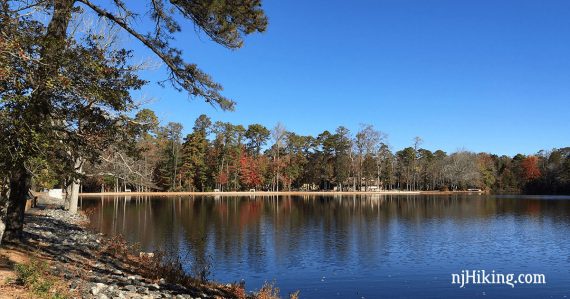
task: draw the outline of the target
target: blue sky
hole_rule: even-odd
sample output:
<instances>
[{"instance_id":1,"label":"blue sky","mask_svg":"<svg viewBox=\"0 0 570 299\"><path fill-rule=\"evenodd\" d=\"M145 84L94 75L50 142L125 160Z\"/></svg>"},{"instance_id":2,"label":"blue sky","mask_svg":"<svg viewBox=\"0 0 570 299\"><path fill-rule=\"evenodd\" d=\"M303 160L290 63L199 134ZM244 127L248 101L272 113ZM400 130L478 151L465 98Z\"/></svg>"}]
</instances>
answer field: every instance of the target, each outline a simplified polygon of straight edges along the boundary
<instances>
[{"instance_id":1,"label":"blue sky","mask_svg":"<svg viewBox=\"0 0 570 299\"><path fill-rule=\"evenodd\" d=\"M423 147L431 150L440 149L450 152L463 148L473 151L512 155L516 153L532 154L541 149L570 146L570 1L537 1L375 0L334 1L264 0L264 6L270 22L267 32L247 37L244 48L234 51L216 45L203 35L196 35L192 25L184 26L185 33L179 35L176 45L184 49L185 56L225 86L224 94L238 102L235 112L219 111L197 99L193 100L183 93L151 83L144 90L144 95L154 99L147 107L155 110L164 123L174 121L182 123L188 134L196 117L204 113L216 120L245 124L258 123L271 127L279 121L289 130L302 134L316 134L343 125L355 132L361 123L369 123L388 134L391 146L396 150L411 145L413 137L420 136L424 141ZM150 80L164 79L163 68L144 74ZM127 43L139 49L138 56L152 55L140 50L134 40Z\"/></svg>"}]
</instances>

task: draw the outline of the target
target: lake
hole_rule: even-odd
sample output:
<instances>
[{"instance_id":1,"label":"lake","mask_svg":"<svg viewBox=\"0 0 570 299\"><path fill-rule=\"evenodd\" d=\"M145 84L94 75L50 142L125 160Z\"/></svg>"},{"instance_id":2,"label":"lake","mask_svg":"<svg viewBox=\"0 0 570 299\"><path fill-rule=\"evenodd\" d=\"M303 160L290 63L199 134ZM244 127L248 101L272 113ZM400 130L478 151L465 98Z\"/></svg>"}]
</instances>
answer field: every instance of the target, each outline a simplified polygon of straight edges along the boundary
<instances>
[{"instance_id":1,"label":"lake","mask_svg":"<svg viewBox=\"0 0 570 299\"><path fill-rule=\"evenodd\" d=\"M275 281L283 296L298 289L304 299L346 298L570 298L570 197L459 195L266 196L248 197L188 196L166 197L83 197L82 209L92 208L91 221L95 228L108 235L122 234L129 242L139 242L144 250L166 249L177 254L186 261L186 270L192 273L209 265L211 279L223 282L245 281L247 290L259 289L265 281ZM547 284L488 285L470 284L463 287L451 283L453 273L460 274L462 270L482 270L505 274L544 274Z\"/></svg>"}]
</instances>

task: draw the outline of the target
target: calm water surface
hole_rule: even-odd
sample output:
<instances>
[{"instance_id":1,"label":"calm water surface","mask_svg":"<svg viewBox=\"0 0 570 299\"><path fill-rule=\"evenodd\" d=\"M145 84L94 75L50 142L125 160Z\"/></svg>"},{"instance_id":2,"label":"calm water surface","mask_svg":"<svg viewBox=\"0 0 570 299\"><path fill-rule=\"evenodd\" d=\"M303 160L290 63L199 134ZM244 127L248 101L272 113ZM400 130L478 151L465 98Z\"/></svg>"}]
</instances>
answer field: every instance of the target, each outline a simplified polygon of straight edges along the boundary
<instances>
[{"instance_id":1,"label":"calm water surface","mask_svg":"<svg viewBox=\"0 0 570 299\"><path fill-rule=\"evenodd\" d=\"M187 261L186 270L192 271L205 263L211 264L211 278L225 282L245 280L248 290L258 289L265 281L275 281L284 295L295 290L301 290L301 299L338 298L570 298L570 197L482 196L475 195L431 196L412 196L364 195L360 196L200 197L110 197L82 199L83 209L93 208L92 223L102 232L109 235L122 234L130 241L140 243L145 250L165 248L173 250ZM504 285L467 285L464 289L451 284L451 274L462 270L494 270L499 273L544 273L547 285L518 285L514 288Z\"/></svg>"}]
</instances>

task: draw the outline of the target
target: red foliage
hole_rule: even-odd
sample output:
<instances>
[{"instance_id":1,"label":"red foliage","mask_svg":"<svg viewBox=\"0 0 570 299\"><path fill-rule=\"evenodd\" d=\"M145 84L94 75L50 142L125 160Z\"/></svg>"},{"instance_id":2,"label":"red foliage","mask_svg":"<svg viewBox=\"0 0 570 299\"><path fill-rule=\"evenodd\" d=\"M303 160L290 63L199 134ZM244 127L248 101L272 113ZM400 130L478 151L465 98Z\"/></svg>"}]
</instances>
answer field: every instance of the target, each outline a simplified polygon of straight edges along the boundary
<instances>
[{"instance_id":1,"label":"red foliage","mask_svg":"<svg viewBox=\"0 0 570 299\"><path fill-rule=\"evenodd\" d=\"M538 157L534 156L530 156L522 160L521 164L523 171L523 177L527 180L532 180L537 178L541 176L541 173L538 164Z\"/></svg>"},{"instance_id":2,"label":"red foliage","mask_svg":"<svg viewBox=\"0 0 570 299\"><path fill-rule=\"evenodd\" d=\"M262 177L258 161L253 157L250 156L243 152L240 158L240 178L244 185L250 188L255 187L261 185L262 181Z\"/></svg>"},{"instance_id":3,"label":"red foliage","mask_svg":"<svg viewBox=\"0 0 570 299\"><path fill-rule=\"evenodd\" d=\"M220 173L217 177L217 182L220 184L224 185L228 183L228 177L227 173L224 172Z\"/></svg>"}]
</instances>

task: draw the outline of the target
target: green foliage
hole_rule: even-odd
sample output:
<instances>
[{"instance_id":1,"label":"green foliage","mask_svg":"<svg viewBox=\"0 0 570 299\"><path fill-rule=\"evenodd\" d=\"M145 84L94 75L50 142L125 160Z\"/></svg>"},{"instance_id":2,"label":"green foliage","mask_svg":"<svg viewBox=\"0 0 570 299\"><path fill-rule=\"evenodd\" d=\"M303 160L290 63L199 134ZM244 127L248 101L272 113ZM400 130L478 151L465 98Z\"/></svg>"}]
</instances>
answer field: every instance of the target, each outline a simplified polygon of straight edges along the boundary
<instances>
[{"instance_id":1,"label":"green foliage","mask_svg":"<svg viewBox=\"0 0 570 299\"><path fill-rule=\"evenodd\" d=\"M30 159L28 166L31 170L34 175L34 179L35 187L41 189L50 189L54 187L58 183L59 179L58 175L59 171L53 168L57 166L52 163L48 163L45 159L37 158L38 157Z\"/></svg>"},{"instance_id":2,"label":"green foliage","mask_svg":"<svg viewBox=\"0 0 570 299\"><path fill-rule=\"evenodd\" d=\"M64 173L74 174L73 161L79 156L96 161L103 150L113 143L129 141L137 129L126 114L135 108L130 92L141 87L145 82L137 78L135 73L136 69L128 64L128 60L131 56L130 52L123 49L110 49L103 45L99 36L88 34L80 41L69 38L58 42L41 38L42 30L46 26L30 19L21 18L18 23L15 18L7 23L17 22L17 27L11 26L10 30L2 31L3 35L18 40L22 59L9 61L10 65L20 71L2 81L3 87L0 91L0 118L3 123L1 135L11 158L7 164L10 168L25 164L30 168L38 159L61 165L53 168ZM52 56L57 62L49 65L38 62L50 46L58 49L57 56ZM50 76L44 77L49 70Z\"/></svg>"},{"instance_id":3,"label":"green foliage","mask_svg":"<svg viewBox=\"0 0 570 299\"><path fill-rule=\"evenodd\" d=\"M570 174L570 150L562 149L540 154L534 163L541 169L533 171L541 175L531 181L525 180L524 162L529 158L521 155L511 157L461 151L450 154L440 150L432 151L422 148L410 146L394 153L384 139L364 135L352 136L349 130L343 127L337 128L334 133L324 131L316 137L298 135L293 132L285 132L281 140L278 160L275 140L268 146L269 130L257 124L248 126L247 130L242 126L224 122L212 123L208 116L202 115L196 119L192 132L185 137L183 142L179 141L180 124L169 124L165 127L158 127L155 134L138 140L138 146L145 148L144 157L149 153L158 153L156 159L149 154L148 167L155 170L154 183L164 190L209 191L214 189L233 190L275 190L276 173L279 168L279 190L309 190L317 189L356 190L374 186L381 189L420 190L464 190L468 188L476 188L498 192L567 193ZM111 179L106 185L115 183ZM135 186L138 181L130 181ZM101 190L96 187L92 191Z\"/></svg>"},{"instance_id":4,"label":"green foliage","mask_svg":"<svg viewBox=\"0 0 570 299\"><path fill-rule=\"evenodd\" d=\"M22 283L25 287L29 289L37 296L41 298L62 299L68 296L58 287L58 280L49 274L48 266L46 262L35 260L37 259L32 259L29 263L23 264L17 264L15 267L15 271L17 276L17 280Z\"/></svg>"},{"instance_id":5,"label":"green foliage","mask_svg":"<svg viewBox=\"0 0 570 299\"><path fill-rule=\"evenodd\" d=\"M250 124L245 132L245 136L248 140L247 144L247 149L254 155L259 155L263 146L267 143L270 135L270 131L267 128L260 124Z\"/></svg>"},{"instance_id":6,"label":"green foliage","mask_svg":"<svg viewBox=\"0 0 570 299\"><path fill-rule=\"evenodd\" d=\"M198 130L187 136L182 148L182 164L180 170L184 187L188 190L196 189L200 191L205 191L208 173L206 162L206 157L208 150L208 142L203 129L199 128Z\"/></svg>"}]
</instances>

